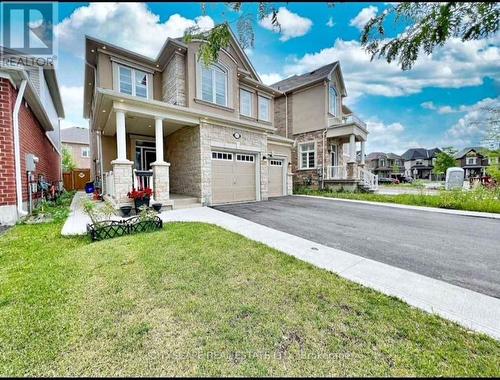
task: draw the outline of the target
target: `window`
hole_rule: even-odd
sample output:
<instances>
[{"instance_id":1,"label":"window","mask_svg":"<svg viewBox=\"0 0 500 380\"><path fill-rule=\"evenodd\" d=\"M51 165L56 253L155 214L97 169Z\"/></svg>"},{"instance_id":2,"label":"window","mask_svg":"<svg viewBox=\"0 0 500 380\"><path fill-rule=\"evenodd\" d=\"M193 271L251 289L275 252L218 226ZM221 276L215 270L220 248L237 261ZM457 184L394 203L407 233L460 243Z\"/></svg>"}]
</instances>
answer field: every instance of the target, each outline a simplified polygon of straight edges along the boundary
<instances>
[{"instance_id":1,"label":"window","mask_svg":"<svg viewBox=\"0 0 500 380\"><path fill-rule=\"evenodd\" d=\"M299 156L300 164L300 169L311 169L315 168L315 159L316 149L314 141L309 143L304 143L300 145L300 158Z\"/></svg>"},{"instance_id":2,"label":"window","mask_svg":"<svg viewBox=\"0 0 500 380\"><path fill-rule=\"evenodd\" d=\"M217 160L222 160L231 161L233 160L233 156L232 153L218 152L212 152L212 159Z\"/></svg>"},{"instance_id":3,"label":"window","mask_svg":"<svg viewBox=\"0 0 500 380\"><path fill-rule=\"evenodd\" d=\"M241 89L240 90L240 114L250 117L252 116L252 93L248 91Z\"/></svg>"},{"instance_id":4,"label":"window","mask_svg":"<svg viewBox=\"0 0 500 380\"><path fill-rule=\"evenodd\" d=\"M335 88L333 87L329 87L329 111L332 115L337 116L337 92Z\"/></svg>"},{"instance_id":5,"label":"window","mask_svg":"<svg viewBox=\"0 0 500 380\"><path fill-rule=\"evenodd\" d=\"M90 156L90 149L87 147L82 147L81 150L81 157L85 158L89 158Z\"/></svg>"},{"instance_id":6,"label":"window","mask_svg":"<svg viewBox=\"0 0 500 380\"><path fill-rule=\"evenodd\" d=\"M423 161L421 160L416 160L416 165L423 165Z\"/></svg>"},{"instance_id":7,"label":"window","mask_svg":"<svg viewBox=\"0 0 500 380\"><path fill-rule=\"evenodd\" d=\"M495 165L499 163L499 157L489 157L488 160L489 165Z\"/></svg>"},{"instance_id":8,"label":"window","mask_svg":"<svg viewBox=\"0 0 500 380\"><path fill-rule=\"evenodd\" d=\"M385 161L386 160L382 159L380 161L380 167L385 167L386 165Z\"/></svg>"},{"instance_id":9,"label":"window","mask_svg":"<svg viewBox=\"0 0 500 380\"><path fill-rule=\"evenodd\" d=\"M254 157L253 155L241 154L237 154L236 156L236 160L238 161L245 162L254 162Z\"/></svg>"},{"instance_id":10,"label":"window","mask_svg":"<svg viewBox=\"0 0 500 380\"><path fill-rule=\"evenodd\" d=\"M270 121L270 99L265 97L259 96L258 99L258 107L259 119L262 120L266 121Z\"/></svg>"},{"instance_id":11,"label":"window","mask_svg":"<svg viewBox=\"0 0 500 380\"><path fill-rule=\"evenodd\" d=\"M466 161L467 165L475 165L476 163L476 157L467 157Z\"/></svg>"},{"instance_id":12,"label":"window","mask_svg":"<svg viewBox=\"0 0 500 380\"><path fill-rule=\"evenodd\" d=\"M278 160L270 160L270 165L273 166L282 166L283 162L284 161Z\"/></svg>"},{"instance_id":13,"label":"window","mask_svg":"<svg viewBox=\"0 0 500 380\"><path fill-rule=\"evenodd\" d=\"M130 95L146 98L148 98L148 74L142 71L123 66L119 66L119 92Z\"/></svg>"},{"instance_id":14,"label":"window","mask_svg":"<svg viewBox=\"0 0 500 380\"><path fill-rule=\"evenodd\" d=\"M223 106L227 106L227 72L222 68L216 65L213 65L207 68L204 64L200 64L201 68L201 99L205 101L217 104Z\"/></svg>"}]
</instances>

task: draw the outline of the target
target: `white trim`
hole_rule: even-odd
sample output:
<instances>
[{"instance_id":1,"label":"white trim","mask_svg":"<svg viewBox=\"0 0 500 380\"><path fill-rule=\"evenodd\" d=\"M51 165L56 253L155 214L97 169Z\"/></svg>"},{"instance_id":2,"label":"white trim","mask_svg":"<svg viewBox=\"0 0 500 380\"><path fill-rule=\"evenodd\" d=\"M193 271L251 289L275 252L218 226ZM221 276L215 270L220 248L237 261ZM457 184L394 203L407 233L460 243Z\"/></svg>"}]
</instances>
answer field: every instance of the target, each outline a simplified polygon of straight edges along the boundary
<instances>
[{"instance_id":1,"label":"white trim","mask_svg":"<svg viewBox=\"0 0 500 380\"><path fill-rule=\"evenodd\" d=\"M115 67L112 71L116 78L114 83L118 92L121 94L132 96L144 99L150 99L151 92L153 94L152 74L145 71L130 66L114 63ZM131 73L131 89L132 93L130 94L121 91L121 85L120 72L121 68L129 69ZM136 79L137 72L140 72L146 74L146 97L141 96L137 95L136 84L137 86Z\"/></svg>"},{"instance_id":2,"label":"white trim","mask_svg":"<svg viewBox=\"0 0 500 380\"><path fill-rule=\"evenodd\" d=\"M90 147L86 146L85 147L81 147L80 149L80 153L82 158L90 158ZM86 152L86 155L83 153Z\"/></svg>"},{"instance_id":3,"label":"white trim","mask_svg":"<svg viewBox=\"0 0 500 380\"><path fill-rule=\"evenodd\" d=\"M253 117L253 101L255 92L250 91L245 88L240 87L239 99L240 101L239 108L239 114L247 117ZM250 96L250 101L249 114L246 114L242 112L242 98L243 100L242 93L245 92Z\"/></svg>"},{"instance_id":4,"label":"white trim","mask_svg":"<svg viewBox=\"0 0 500 380\"><path fill-rule=\"evenodd\" d=\"M338 116L338 93L335 87L336 86L330 85L328 88L328 109L329 113L336 117ZM331 104L332 100L331 91L332 89L335 94L334 100L335 100L333 107L334 105L333 113L332 111Z\"/></svg>"},{"instance_id":5,"label":"white trim","mask_svg":"<svg viewBox=\"0 0 500 380\"><path fill-rule=\"evenodd\" d=\"M264 96L259 93L258 95L257 104L257 110L258 120L269 122L271 121L271 98ZM261 114L260 103L261 99L267 100L268 108L267 118L263 118Z\"/></svg>"},{"instance_id":6,"label":"white trim","mask_svg":"<svg viewBox=\"0 0 500 380\"><path fill-rule=\"evenodd\" d=\"M123 59L116 58L112 56L110 56L110 61L115 62L120 66L126 66L143 71L149 74L154 74L154 70L145 66L138 64L135 62Z\"/></svg>"},{"instance_id":7,"label":"white trim","mask_svg":"<svg viewBox=\"0 0 500 380\"><path fill-rule=\"evenodd\" d=\"M211 154L211 160L228 161L233 161L233 156L234 156L233 152L228 152L212 151ZM226 155L226 157L223 156ZM214 156L215 154L215 158Z\"/></svg>"},{"instance_id":8,"label":"white trim","mask_svg":"<svg viewBox=\"0 0 500 380\"><path fill-rule=\"evenodd\" d=\"M16 195L17 201L18 218L27 214L23 209L22 175L21 170L20 146L19 125L19 115L20 109L28 81L29 80L25 79L20 84L16 99L13 110L12 119L13 117L14 141L15 165Z\"/></svg>"},{"instance_id":9,"label":"white trim","mask_svg":"<svg viewBox=\"0 0 500 380\"><path fill-rule=\"evenodd\" d=\"M202 63L197 60L196 62L197 68L196 72L199 74L199 81L196 81L197 86L196 93L196 98L204 102L211 103L215 105L229 108L229 76L230 70L226 66L219 62L215 62L208 67L202 67ZM225 99L224 105L217 103L216 81L215 68L217 68L224 73ZM203 99L203 93L202 89L203 83L203 69L210 70L212 74L211 73L212 91L212 100Z\"/></svg>"},{"instance_id":10,"label":"white trim","mask_svg":"<svg viewBox=\"0 0 500 380\"><path fill-rule=\"evenodd\" d=\"M317 143L314 139L309 141L305 141L298 144L298 155L299 169L302 170L309 170L316 169L317 165ZM303 167L302 162L302 146L307 144L312 144L313 142L314 146L314 151L308 150L307 153L314 152L314 166L312 167ZM307 161L309 166L309 156Z\"/></svg>"}]
</instances>

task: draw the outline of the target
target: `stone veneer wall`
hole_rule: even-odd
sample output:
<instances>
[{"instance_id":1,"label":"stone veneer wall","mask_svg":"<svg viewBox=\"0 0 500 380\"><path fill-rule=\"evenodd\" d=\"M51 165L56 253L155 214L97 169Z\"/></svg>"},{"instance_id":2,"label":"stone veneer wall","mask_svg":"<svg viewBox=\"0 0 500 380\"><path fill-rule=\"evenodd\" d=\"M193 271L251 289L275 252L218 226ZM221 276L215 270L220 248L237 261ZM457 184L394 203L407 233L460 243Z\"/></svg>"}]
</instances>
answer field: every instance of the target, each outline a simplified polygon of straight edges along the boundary
<instances>
[{"instance_id":1,"label":"stone veneer wall","mask_svg":"<svg viewBox=\"0 0 500 380\"><path fill-rule=\"evenodd\" d=\"M170 182L170 192L174 193L191 195L200 198L202 193L201 188L201 170L200 153L200 127L184 127L167 136L166 143L166 159L170 164L170 170L169 174Z\"/></svg>"},{"instance_id":2,"label":"stone veneer wall","mask_svg":"<svg viewBox=\"0 0 500 380\"><path fill-rule=\"evenodd\" d=\"M274 125L277 129L276 134L285 137L291 136L292 127L293 103L293 95L291 94L286 97L282 96L274 100ZM286 125L285 121L286 113L286 101L288 101L288 132L289 136L286 136Z\"/></svg>"},{"instance_id":3,"label":"stone veneer wall","mask_svg":"<svg viewBox=\"0 0 500 380\"><path fill-rule=\"evenodd\" d=\"M201 152L201 163L202 167L201 171L202 201L205 204L211 204L212 194L211 172L212 168L211 159L211 153L212 149L221 149L248 151L265 153L267 148L267 136L263 133L255 132L242 129L216 125L207 123L200 123L200 130ZM260 180L261 200L268 200L268 170L267 161L262 160L261 157L257 157L257 164L260 160ZM241 136L238 140L233 135L237 131Z\"/></svg>"},{"instance_id":4,"label":"stone veneer wall","mask_svg":"<svg viewBox=\"0 0 500 380\"><path fill-rule=\"evenodd\" d=\"M163 101L168 103L182 106L186 106L185 91L185 58L182 54L175 52L164 71L162 77L162 95Z\"/></svg>"}]
</instances>

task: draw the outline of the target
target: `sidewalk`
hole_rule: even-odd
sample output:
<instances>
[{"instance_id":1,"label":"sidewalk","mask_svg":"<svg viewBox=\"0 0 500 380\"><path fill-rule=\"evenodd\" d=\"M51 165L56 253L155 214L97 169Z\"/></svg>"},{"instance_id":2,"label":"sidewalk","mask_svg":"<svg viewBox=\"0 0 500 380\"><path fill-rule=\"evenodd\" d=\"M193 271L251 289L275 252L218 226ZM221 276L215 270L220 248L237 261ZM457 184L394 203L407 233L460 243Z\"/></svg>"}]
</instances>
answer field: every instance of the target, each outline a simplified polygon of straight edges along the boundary
<instances>
[{"instance_id":1,"label":"sidewalk","mask_svg":"<svg viewBox=\"0 0 500 380\"><path fill-rule=\"evenodd\" d=\"M456 322L464 327L487 334L500 340L500 299L492 297L395 267L326 246L225 213L206 207L163 212L159 215L165 223L178 221L211 223L264 244L319 267L338 274L342 277L389 295L399 298L413 306Z\"/></svg>"}]
</instances>

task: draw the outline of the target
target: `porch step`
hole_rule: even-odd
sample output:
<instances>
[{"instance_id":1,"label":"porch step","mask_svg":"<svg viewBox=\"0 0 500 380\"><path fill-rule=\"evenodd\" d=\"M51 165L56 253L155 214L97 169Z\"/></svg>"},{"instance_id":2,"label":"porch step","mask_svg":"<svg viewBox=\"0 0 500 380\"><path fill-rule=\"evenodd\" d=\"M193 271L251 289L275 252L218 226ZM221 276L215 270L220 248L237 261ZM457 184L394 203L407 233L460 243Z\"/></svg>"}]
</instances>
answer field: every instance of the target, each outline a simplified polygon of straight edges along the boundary
<instances>
[{"instance_id":1,"label":"porch step","mask_svg":"<svg viewBox=\"0 0 500 380\"><path fill-rule=\"evenodd\" d=\"M184 209L188 208L201 207L202 205L198 197L190 197L184 196L182 197L172 197L173 204L173 208L174 210L179 209Z\"/></svg>"}]
</instances>

